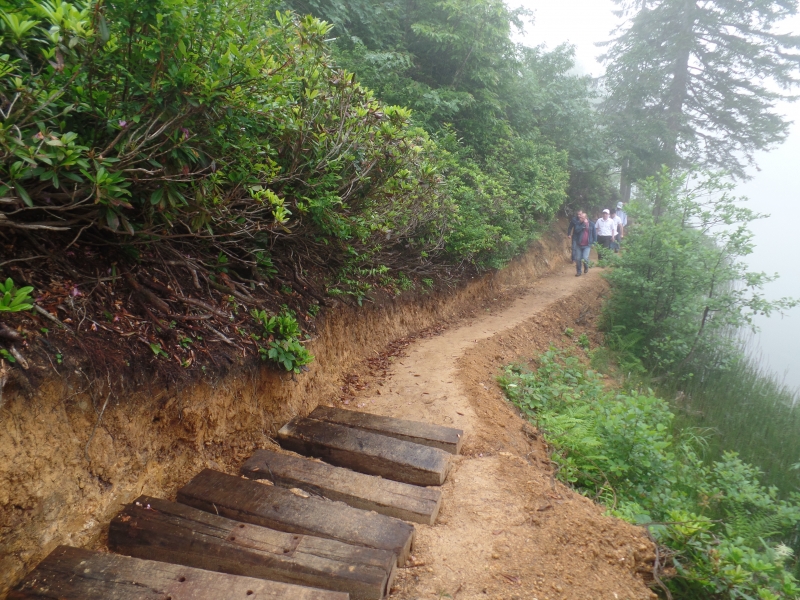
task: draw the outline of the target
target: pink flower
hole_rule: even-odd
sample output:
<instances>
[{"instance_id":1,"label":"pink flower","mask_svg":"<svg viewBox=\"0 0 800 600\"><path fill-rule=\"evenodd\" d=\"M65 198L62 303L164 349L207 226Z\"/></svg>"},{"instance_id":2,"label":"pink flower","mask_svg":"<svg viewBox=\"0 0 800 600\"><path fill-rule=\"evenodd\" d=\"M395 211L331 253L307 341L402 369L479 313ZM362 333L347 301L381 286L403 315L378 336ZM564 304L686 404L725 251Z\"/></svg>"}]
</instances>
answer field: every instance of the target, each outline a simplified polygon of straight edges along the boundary
<instances>
[{"instance_id":1,"label":"pink flower","mask_svg":"<svg viewBox=\"0 0 800 600\"><path fill-rule=\"evenodd\" d=\"M77 286L73 286L70 292L70 296L74 297L78 297L83 295L82 294L78 288Z\"/></svg>"},{"instance_id":2,"label":"pink flower","mask_svg":"<svg viewBox=\"0 0 800 600\"><path fill-rule=\"evenodd\" d=\"M124 120L120 120L119 122L119 126L123 128L126 128L128 123Z\"/></svg>"}]
</instances>

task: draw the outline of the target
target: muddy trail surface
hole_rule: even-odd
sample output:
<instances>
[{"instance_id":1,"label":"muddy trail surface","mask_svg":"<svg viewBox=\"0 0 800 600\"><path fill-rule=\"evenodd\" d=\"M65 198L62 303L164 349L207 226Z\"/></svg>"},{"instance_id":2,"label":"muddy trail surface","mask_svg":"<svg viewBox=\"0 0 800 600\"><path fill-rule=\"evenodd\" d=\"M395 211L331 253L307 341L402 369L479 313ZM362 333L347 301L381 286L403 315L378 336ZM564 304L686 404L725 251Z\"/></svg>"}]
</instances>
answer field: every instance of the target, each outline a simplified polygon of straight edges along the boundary
<instances>
[{"instance_id":1,"label":"muddy trail surface","mask_svg":"<svg viewBox=\"0 0 800 600\"><path fill-rule=\"evenodd\" d=\"M445 485L441 513L435 526L417 525L417 540L413 558L398 578L391 597L405 599L426 598L560 600L636 600L656 597L646 585L654 557L652 546L641 529L604 515L602 508L555 481L545 447L536 432L503 397L495 380L503 365L535 357L552 343L564 347L571 342L563 333L567 327L596 338L594 323L605 286L597 270L577 278L571 266L541 279L495 308L476 308L472 316L449 328L434 329L421 337L396 343L386 352L367 360L360 369L347 377L338 406L389 416L429 422L465 430L462 454L456 457Z\"/></svg>"}]
</instances>

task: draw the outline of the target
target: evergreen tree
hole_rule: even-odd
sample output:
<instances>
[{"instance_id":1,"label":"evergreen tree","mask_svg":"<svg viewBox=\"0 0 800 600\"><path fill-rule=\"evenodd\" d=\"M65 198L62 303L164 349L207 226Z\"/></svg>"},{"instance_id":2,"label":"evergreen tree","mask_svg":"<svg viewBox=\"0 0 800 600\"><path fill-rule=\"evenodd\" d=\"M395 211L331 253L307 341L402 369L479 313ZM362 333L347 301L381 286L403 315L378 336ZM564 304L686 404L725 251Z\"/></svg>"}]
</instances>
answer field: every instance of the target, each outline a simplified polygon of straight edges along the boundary
<instances>
[{"instance_id":1,"label":"evergreen tree","mask_svg":"<svg viewBox=\"0 0 800 600\"><path fill-rule=\"evenodd\" d=\"M610 92L604 105L617 146L623 170L622 194L627 196L626 183L653 174L664 164L672 168L693 164L712 169L721 169L743 179L756 151L768 148L786 139L789 124L775 109L775 104L798 79L800 68L800 36L779 32L781 20L798 13L798 0L615 0L622 6L621 15L631 17L610 43L605 58L608 64L605 85Z\"/></svg>"}]
</instances>

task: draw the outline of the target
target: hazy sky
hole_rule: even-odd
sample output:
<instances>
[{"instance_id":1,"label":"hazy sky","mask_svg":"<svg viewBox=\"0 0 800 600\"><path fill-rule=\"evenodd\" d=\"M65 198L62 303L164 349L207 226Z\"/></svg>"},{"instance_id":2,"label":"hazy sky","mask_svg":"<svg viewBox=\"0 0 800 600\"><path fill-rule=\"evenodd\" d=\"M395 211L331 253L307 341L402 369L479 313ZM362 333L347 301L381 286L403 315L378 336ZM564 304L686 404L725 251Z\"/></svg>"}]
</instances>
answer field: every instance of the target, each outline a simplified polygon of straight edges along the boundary
<instances>
[{"instance_id":1,"label":"hazy sky","mask_svg":"<svg viewBox=\"0 0 800 600\"><path fill-rule=\"evenodd\" d=\"M749 262L754 270L780 274L782 278L765 288L769 298L788 296L800 298L800 237L796 232L800 205L800 103L782 103L778 109L794 123L789 139L775 150L757 155L759 171L753 171L753 179L739 186L738 192L750 198L749 206L758 212L770 214L769 218L757 222L752 226L757 247ZM595 59L604 52L595 43L608 40L619 20L613 13L616 5L610 0L508 0L509 6L523 6L534 12L534 22L519 40L531 46L544 44L551 48L567 41L576 47L576 58L581 70L598 77L604 69ZM785 317L776 316L758 321L761 332L756 340L763 358L774 372L785 377L788 384L800 389L800 307L794 309ZM800 33L800 16L786 24L786 32Z\"/></svg>"}]
</instances>

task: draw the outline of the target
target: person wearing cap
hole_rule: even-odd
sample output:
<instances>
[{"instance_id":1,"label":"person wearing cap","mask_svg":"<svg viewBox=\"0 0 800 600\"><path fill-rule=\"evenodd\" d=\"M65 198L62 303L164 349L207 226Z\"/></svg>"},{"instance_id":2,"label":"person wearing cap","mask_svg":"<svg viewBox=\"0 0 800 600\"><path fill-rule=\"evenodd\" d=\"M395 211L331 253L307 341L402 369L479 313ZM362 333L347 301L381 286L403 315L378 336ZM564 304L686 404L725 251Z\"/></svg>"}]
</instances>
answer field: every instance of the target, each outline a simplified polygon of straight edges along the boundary
<instances>
[{"instance_id":1,"label":"person wearing cap","mask_svg":"<svg viewBox=\"0 0 800 600\"><path fill-rule=\"evenodd\" d=\"M601 218L597 220L595 225L596 229L597 241L602 247L606 249L610 248L612 242L615 238L617 233L617 224L610 216L610 209L603 209ZM602 252L598 250L598 258L602 260L603 256Z\"/></svg>"},{"instance_id":2,"label":"person wearing cap","mask_svg":"<svg viewBox=\"0 0 800 600\"><path fill-rule=\"evenodd\" d=\"M624 236L624 229L628 224L628 220L627 213L623 209L624 205L621 201L617 203L616 209L616 217L620 220L621 224L618 221L618 230L617 241L619 242Z\"/></svg>"}]
</instances>

